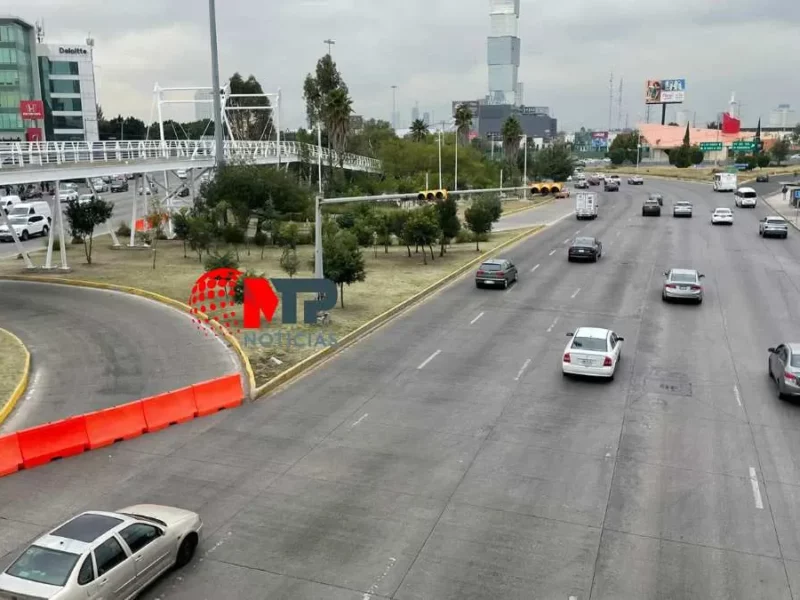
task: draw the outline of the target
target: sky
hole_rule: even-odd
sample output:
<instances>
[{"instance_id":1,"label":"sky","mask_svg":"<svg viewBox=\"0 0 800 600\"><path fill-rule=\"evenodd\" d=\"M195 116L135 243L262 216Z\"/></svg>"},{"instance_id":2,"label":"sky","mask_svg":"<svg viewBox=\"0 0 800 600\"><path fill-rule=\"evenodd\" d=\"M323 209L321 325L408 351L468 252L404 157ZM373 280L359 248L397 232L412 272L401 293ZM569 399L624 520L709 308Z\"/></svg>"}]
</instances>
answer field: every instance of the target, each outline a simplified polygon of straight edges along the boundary
<instances>
[{"instance_id":1,"label":"sky","mask_svg":"<svg viewBox=\"0 0 800 600\"><path fill-rule=\"evenodd\" d=\"M609 124L609 78L613 72L612 127L645 120L644 93L647 79L686 78L686 103L668 108L667 121L674 119L676 108L686 110L700 127L728 107L731 93L735 92L744 126L754 125L780 103L790 103L800 121L800 79L793 68L800 53L800 1L790 0L521 0L519 27L522 51L520 73L526 106L549 106L561 130L606 129ZM303 79L327 50L324 39L336 40L331 53L350 90L356 115L391 120L392 86L396 85L398 128L407 126L415 103L436 120L450 118L451 101L481 98L487 94L486 40L489 30L489 0L217 0L217 22L221 78L226 79L237 70L245 76L253 74L268 93L281 91L281 128L304 126ZM82 43L90 32L94 39L98 96L106 116L131 114L150 122L153 111L153 87L211 86L208 7L206 0L4 0L3 12L31 21L44 20L47 43ZM164 119L193 120L193 106L174 104L165 107ZM623 86L621 119L618 109L620 79ZM651 123L660 118L660 107L652 108ZM174 99L188 98L176 93Z\"/></svg>"}]
</instances>

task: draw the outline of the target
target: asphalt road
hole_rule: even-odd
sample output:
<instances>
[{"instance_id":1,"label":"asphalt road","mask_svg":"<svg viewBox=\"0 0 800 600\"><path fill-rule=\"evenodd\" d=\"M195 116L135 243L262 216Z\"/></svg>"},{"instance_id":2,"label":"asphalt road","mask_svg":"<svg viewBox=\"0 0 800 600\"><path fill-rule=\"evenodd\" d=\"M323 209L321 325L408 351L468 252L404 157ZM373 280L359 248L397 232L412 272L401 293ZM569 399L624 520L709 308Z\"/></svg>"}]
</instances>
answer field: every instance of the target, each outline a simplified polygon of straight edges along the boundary
<instances>
[{"instance_id":1,"label":"asphalt road","mask_svg":"<svg viewBox=\"0 0 800 600\"><path fill-rule=\"evenodd\" d=\"M38 283L2 281L0 285L0 323L21 338L32 355L32 370L30 386L12 414L0 428L0 432L12 431L62 418L124 403L238 371L239 365L234 354L214 335L205 336L188 315L155 302L120 293Z\"/></svg>"},{"instance_id":2,"label":"asphalt road","mask_svg":"<svg viewBox=\"0 0 800 600\"><path fill-rule=\"evenodd\" d=\"M779 400L766 374L767 346L800 338L797 310L800 234L781 240L761 240L756 221L770 209L736 210L732 228L712 228L709 215L716 206L733 206L733 198L693 184L652 180L643 187L602 195L600 219L588 223L566 218L507 253L521 268L520 282L507 291L477 290L467 278L273 397L230 412L0 480L0 553L13 550L38 532L84 508L113 508L144 501L173 504L200 511L207 525L199 559L181 573L170 575L144 596L151 600L210 598L460 599L784 599L800 596L800 406ZM622 364L613 383L566 380L559 371L566 333L581 325L609 327L626 338ZM696 267L706 274L706 301L700 306L665 305L660 298L661 272L677 266ZM567 264L565 247L577 230L603 240L606 254L597 264ZM640 200L653 189L665 193L665 216L641 218ZM668 207L677 198L695 202L695 218L672 220Z\"/></svg>"},{"instance_id":3,"label":"asphalt road","mask_svg":"<svg viewBox=\"0 0 800 600\"><path fill-rule=\"evenodd\" d=\"M115 193L107 192L101 193L102 198L114 203L114 211L110 222L115 232L122 220L129 225L132 214L134 199L138 199L137 211L140 216L144 209L143 197L138 195L138 190L134 189L135 180L129 180L129 192L121 192ZM46 250L47 238L38 237L21 243L30 252ZM18 251L13 243L0 243L0 260L14 257L18 255ZM174 189L182 181L173 174L169 172L170 189ZM163 183L163 174L157 173L152 176L158 183ZM33 259L35 264L43 264L44 254ZM89 193L89 189L85 185L79 187L79 194ZM106 227L102 227L96 235L107 235ZM43 199L52 203L52 196L45 195ZM65 235L68 235L68 226L65 218ZM54 251L54 261L58 261L58 253ZM119 243L126 244L129 240L121 239ZM154 194L162 191L158 188L153 190ZM185 200L183 197L176 200Z\"/></svg>"}]
</instances>

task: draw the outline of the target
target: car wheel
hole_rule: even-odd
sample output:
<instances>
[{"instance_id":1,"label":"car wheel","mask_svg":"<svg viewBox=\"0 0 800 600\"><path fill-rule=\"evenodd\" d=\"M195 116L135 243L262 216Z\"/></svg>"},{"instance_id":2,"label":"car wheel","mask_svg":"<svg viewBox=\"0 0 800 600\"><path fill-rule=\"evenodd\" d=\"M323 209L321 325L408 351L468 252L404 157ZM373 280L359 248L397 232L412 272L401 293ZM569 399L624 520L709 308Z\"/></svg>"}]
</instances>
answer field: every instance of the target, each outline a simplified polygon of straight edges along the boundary
<instances>
[{"instance_id":1,"label":"car wheel","mask_svg":"<svg viewBox=\"0 0 800 600\"><path fill-rule=\"evenodd\" d=\"M476 285L475 283L477 289L483 288L482 287L481 283L480 283L476 281Z\"/></svg>"},{"instance_id":2,"label":"car wheel","mask_svg":"<svg viewBox=\"0 0 800 600\"><path fill-rule=\"evenodd\" d=\"M49 229L48 226L44 226L42 230L41 236L43 237L47 237L49 233Z\"/></svg>"},{"instance_id":3,"label":"car wheel","mask_svg":"<svg viewBox=\"0 0 800 600\"><path fill-rule=\"evenodd\" d=\"M782 239L787 239L788 235L788 232L786 235L785 233L782 237Z\"/></svg>"},{"instance_id":4,"label":"car wheel","mask_svg":"<svg viewBox=\"0 0 800 600\"><path fill-rule=\"evenodd\" d=\"M699 298L697 301L697 305L702 304L703 300L703 298Z\"/></svg>"},{"instance_id":5,"label":"car wheel","mask_svg":"<svg viewBox=\"0 0 800 600\"><path fill-rule=\"evenodd\" d=\"M186 566L190 562L193 557L198 544L198 536L194 533L190 533L182 542L178 550L175 566L179 568Z\"/></svg>"},{"instance_id":6,"label":"car wheel","mask_svg":"<svg viewBox=\"0 0 800 600\"><path fill-rule=\"evenodd\" d=\"M22 241L26 241L29 239L29 235L27 231L28 230L24 230L20 236L20 240Z\"/></svg>"},{"instance_id":7,"label":"car wheel","mask_svg":"<svg viewBox=\"0 0 800 600\"><path fill-rule=\"evenodd\" d=\"M505 280L504 278L503 289L507 289L508 288L509 282L506 278Z\"/></svg>"},{"instance_id":8,"label":"car wheel","mask_svg":"<svg viewBox=\"0 0 800 600\"><path fill-rule=\"evenodd\" d=\"M662 294L662 301L664 302L668 302L668 298L667 296L663 291Z\"/></svg>"},{"instance_id":9,"label":"car wheel","mask_svg":"<svg viewBox=\"0 0 800 600\"><path fill-rule=\"evenodd\" d=\"M780 382L779 384L776 380L776 384L777 396L779 400L784 400L786 399L786 395L781 391Z\"/></svg>"}]
</instances>

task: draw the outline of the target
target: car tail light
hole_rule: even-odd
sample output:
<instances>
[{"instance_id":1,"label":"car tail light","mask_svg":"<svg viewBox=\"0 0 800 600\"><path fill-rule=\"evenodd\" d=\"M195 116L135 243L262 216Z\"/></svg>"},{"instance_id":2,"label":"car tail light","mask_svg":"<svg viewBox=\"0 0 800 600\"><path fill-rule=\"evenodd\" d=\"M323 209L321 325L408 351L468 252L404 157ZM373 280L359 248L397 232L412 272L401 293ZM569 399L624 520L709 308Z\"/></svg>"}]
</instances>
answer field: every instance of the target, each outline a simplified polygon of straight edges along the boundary
<instances>
[{"instance_id":1,"label":"car tail light","mask_svg":"<svg viewBox=\"0 0 800 600\"><path fill-rule=\"evenodd\" d=\"M485 274L483 270L478 270L477 273L477 275L483 275Z\"/></svg>"},{"instance_id":2,"label":"car tail light","mask_svg":"<svg viewBox=\"0 0 800 600\"><path fill-rule=\"evenodd\" d=\"M563 362L566 363L571 363L571 357L569 353L565 353L563 357Z\"/></svg>"},{"instance_id":3,"label":"car tail light","mask_svg":"<svg viewBox=\"0 0 800 600\"><path fill-rule=\"evenodd\" d=\"M504 277L505 275L506 274L502 271L500 271L496 273L497 277Z\"/></svg>"},{"instance_id":4,"label":"car tail light","mask_svg":"<svg viewBox=\"0 0 800 600\"><path fill-rule=\"evenodd\" d=\"M693 291L701 291L702 289L702 287L697 285L693 285L689 288Z\"/></svg>"},{"instance_id":5,"label":"car tail light","mask_svg":"<svg viewBox=\"0 0 800 600\"><path fill-rule=\"evenodd\" d=\"M605 367L609 367L613 366L613 362L611 357L607 356L604 359L603 366Z\"/></svg>"},{"instance_id":6,"label":"car tail light","mask_svg":"<svg viewBox=\"0 0 800 600\"><path fill-rule=\"evenodd\" d=\"M784 378L790 381L794 382L796 381L796 377L794 374L789 372L785 372L784 374Z\"/></svg>"},{"instance_id":7,"label":"car tail light","mask_svg":"<svg viewBox=\"0 0 800 600\"><path fill-rule=\"evenodd\" d=\"M674 284L670 284L672 283L668 284L665 287L669 289L675 289L677 286Z\"/></svg>"}]
</instances>

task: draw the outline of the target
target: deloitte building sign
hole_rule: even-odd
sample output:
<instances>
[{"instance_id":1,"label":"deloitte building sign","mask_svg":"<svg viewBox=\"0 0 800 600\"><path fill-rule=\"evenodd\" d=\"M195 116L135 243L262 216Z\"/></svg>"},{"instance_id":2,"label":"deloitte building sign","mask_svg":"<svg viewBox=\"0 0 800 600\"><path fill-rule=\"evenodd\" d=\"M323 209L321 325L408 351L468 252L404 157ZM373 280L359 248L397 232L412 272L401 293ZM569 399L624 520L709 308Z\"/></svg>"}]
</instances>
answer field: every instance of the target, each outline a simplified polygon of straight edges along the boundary
<instances>
[{"instance_id":1,"label":"deloitte building sign","mask_svg":"<svg viewBox=\"0 0 800 600\"><path fill-rule=\"evenodd\" d=\"M82 47L58 47L59 54L76 55L88 55L89 53L87 49Z\"/></svg>"}]
</instances>

